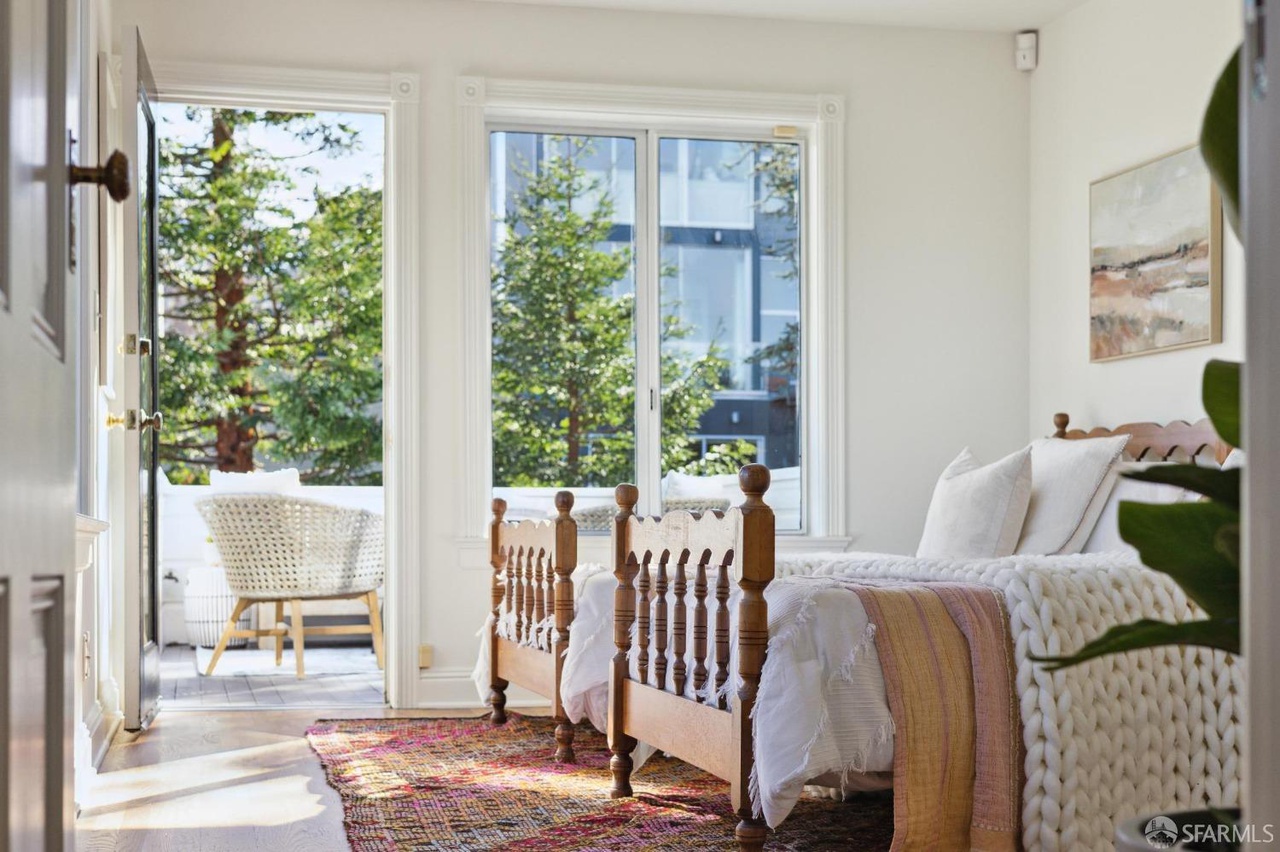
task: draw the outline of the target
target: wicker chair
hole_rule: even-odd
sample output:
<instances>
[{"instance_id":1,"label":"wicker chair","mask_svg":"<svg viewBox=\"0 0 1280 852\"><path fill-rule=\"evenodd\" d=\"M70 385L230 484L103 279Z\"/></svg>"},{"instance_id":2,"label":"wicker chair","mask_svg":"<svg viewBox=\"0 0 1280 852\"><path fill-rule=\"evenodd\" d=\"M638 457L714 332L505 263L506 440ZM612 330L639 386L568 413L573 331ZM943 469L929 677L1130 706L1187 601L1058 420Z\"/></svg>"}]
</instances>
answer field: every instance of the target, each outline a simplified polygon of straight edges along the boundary
<instances>
[{"instance_id":1,"label":"wicker chair","mask_svg":"<svg viewBox=\"0 0 1280 852\"><path fill-rule=\"evenodd\" d=\"M371 634L378 665L383 667L383 638L377 591L384 581L384 541L382 517L375 513L277 494L229 494L210 497L196 503L221 557L229 586L238 599L218 642L205 675L211 675L230 638L275 636L276 665L281 665L285 635L293 639L298 679L305 678L303 655L305 634ZM301 606L303 599L362 599L369 608L369 624L304 628ZM236 622L247 608L258 602L275 602L275 623L271 628L239 629ZM284 626L284 601L291 602L292 627Z\"/></svg>"}]
</instances>

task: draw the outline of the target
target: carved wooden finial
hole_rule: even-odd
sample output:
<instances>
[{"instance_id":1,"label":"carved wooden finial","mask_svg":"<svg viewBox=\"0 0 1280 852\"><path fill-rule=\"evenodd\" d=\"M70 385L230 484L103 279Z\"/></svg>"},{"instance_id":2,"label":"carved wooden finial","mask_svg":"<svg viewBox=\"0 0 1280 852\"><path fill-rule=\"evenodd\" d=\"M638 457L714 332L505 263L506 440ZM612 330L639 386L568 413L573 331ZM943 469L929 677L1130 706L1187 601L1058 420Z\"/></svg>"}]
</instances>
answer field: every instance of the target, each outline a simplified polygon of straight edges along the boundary
<instances>
[{"instance_id":1,"label":"carved wooden finial","mask_svg":"<svg viewBox=\"0 0 1280 852\"><path fill-rule=\"evenodd\" d=\"M619 508L629 513L632 512L639 499L639 494L638 489L634 484L624 483L618 485L615 489L615 499Z\"/></svg>"},{"instance_id":2,"label":"carved wooden finial","mask_svg":"<svg viewBox=\"0 0 1280 852\"><path fill-rule=\"evenodd\" d=\"M492 502L492 512L496 521L502 522L507 508L507 502L501 498L494 498Z\"/></svg>"},{"instance_id":3,"label":"carved wooden finial","mask_svg":"<svg viewBox=\"0 0 1280 852\"><path fill-rule=\"evenodd\" d=\"M573 508L575 500L573 493L566 490L561 490L556 493L554 500L555 507L561 516L568 516Z\"/></svg>"},{"instance_id":4,"label":"carved wooden finial","mask_svg":"<svg viewBox=\"0 0 1280 852\"><path fill-rule=\"evenodd\" d=\"M1056 430L1053 437L1058 438L1065 438L1068 425L1070 421L1069 414L1062 412L1054 414L1053 420Z\"/></svg>"},{"instance_id":5,"label":"carved wooden finial","mask_svg":"<svg viewBox=\"0 0 1280 852\"><path fill-rule=\"evenodd\" d=\"M771 472L764 464L749 464L742 467L739 472L739 482L742 492L750 498L761 499L770 486L771 482Z\"/></svg>"}]
</instances>

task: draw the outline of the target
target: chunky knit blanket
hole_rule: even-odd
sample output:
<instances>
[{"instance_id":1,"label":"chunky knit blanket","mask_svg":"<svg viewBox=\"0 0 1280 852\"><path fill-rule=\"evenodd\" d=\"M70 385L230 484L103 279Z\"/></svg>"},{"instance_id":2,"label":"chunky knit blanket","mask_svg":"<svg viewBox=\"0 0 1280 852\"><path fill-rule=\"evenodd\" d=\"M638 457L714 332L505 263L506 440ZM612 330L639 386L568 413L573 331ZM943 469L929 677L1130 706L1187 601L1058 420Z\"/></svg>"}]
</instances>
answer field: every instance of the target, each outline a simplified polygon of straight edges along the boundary
<instances>
[{"instance_id":1,"label":"chunky knit blanket","mask_svg":"<svg viewBox=\"0 0 1280 852\"><path fill-rule=\"evenodd\" d=\"M1172 580L1135 564L1132 556L1114 553L1058 557L1016 557L992 560L931 560L876 554L833 554L779 559L778 575L891 578L981 583L1002 592L1011 621L1026 759L1022 809L1023 846L1030 850L1112 849L1116 823L1134 815L1213 805L1234 806L1239 799L1242 663L1220 652L1178 646L1109 656L1051 674L1029 656L1071 652L1114 625L1145 617L1176 621L1198 617L1198 612Z\"/></svg>"}]
</instances>

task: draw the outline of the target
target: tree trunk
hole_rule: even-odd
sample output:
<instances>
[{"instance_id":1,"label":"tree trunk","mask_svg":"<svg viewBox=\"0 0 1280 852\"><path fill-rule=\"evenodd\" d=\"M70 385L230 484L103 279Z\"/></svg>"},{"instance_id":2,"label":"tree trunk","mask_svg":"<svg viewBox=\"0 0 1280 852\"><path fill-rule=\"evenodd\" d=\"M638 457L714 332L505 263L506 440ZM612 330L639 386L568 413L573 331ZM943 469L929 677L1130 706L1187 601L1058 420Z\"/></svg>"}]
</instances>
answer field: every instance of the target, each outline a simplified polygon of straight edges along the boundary
<instances>
[{"instance_id":1,"label":"tree trunk","mask_svg":"<svg viewBox=\"0 0 1280 852\"><path fill-rule=\"evenodd\" d=\"M225 375L247 370L252 364L244 322L236 310L245 300L246 290L243 269L218 268L214 273L215 327L220 335L230 330L229 344L217 357L219 372ZM241 399L241 406L220 414L216 427L216 453L217 468L222 471L245 472L254 470L254 449L257 439L256 429L244 422L252 413L253 385L247 373L242 384L231 389L232 394ZM220 112L214 111L213 142L215 150L230 145L224 157L214 164L211 179L215 180L231 170L234 150L233 129Z\"/></svg>"}]
</instances>

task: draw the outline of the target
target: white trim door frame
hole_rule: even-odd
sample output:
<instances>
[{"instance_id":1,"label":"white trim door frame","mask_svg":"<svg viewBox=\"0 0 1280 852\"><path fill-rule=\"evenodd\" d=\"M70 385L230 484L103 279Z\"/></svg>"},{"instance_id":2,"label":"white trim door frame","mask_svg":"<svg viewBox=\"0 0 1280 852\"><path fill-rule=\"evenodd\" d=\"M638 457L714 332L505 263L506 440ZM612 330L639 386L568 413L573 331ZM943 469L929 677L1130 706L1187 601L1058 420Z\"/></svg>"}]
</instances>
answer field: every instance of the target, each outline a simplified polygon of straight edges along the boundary
<instances>
[{"instance_id":1,"label":"white trim door frame","mask_svg":"<svg viewBox=\"0 0 1280 852\"><path fill-rule=\"evenodd\" d=\"M421 317L419 244L420 80L416 73L356 73L158 61L152 65L161 100L214 106L373 112L385 116L386 164L384 191L384 450L387 573L384 609L387 653L386 698L393 708L417 707L419 623L423 556L421 532L422 395L419 379Z\"/></svg>"},{"instance_id":2,"label":"white trim door frame","mask_svg":"<svg viewBox=\"0 0 1280 852\"><path fill-rule=\"evenodd\" d=\"M1241 214L1246 252L1246 360L1243 379L1243 442L1247 453L1244 493L1245 531L1243 585L1244 612L1243 647L1248 670L1243 759L1244 823L1255 827L1253 848L1272 848L1262 842L1261 827L1280 828L1280 732L1274 718L1280 703L1280 676L1273 661L1280 659L1280 632L1274 624L1280 605L1280 526L1280 434L1275 427L1280 418L1280 341L1275 330L1280 324L1280 245L1275 238L1280 229L1280 10L1273 2L1263 15L1264 0L1247 0L1244 47L1241 59L1241 109L1244 120L1242 128Z\"/></svg>"}]
</instances>

